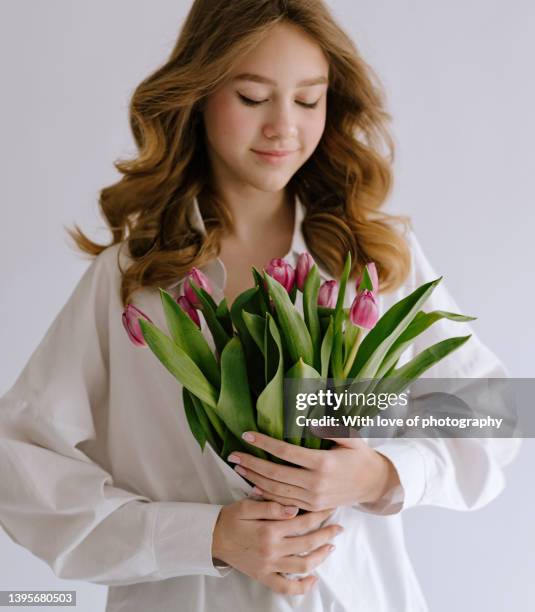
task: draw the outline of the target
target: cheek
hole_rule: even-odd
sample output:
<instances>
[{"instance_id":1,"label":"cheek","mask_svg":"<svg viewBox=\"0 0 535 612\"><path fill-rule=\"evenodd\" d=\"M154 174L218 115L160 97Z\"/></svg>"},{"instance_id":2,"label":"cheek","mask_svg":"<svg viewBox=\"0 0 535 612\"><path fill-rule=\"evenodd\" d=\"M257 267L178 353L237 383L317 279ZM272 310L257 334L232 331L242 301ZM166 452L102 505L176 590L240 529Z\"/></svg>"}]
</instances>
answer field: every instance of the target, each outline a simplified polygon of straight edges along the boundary
<instances>
[{"instance_id":1,"label":"cheek","mask_svg":"<svg viewBox=\"0 0 535 612\"><path fill-rule=\"evenodd\" d=\"M306 140L306 148L310 151L316 147L320 140L324 131L326 119L325 112L317 112L319 113L310 116L308 120L306 120L303 133Z\"/></svg>"},{"instance_id":2,"label":"cheek","mask_svg":"<svg viewBox=\"0 0 535 612\"><path fill-rule=\"evenodd\" d=\"M221 96L210 101L207 105L205 111L205 123L208 140L213 144L226 148L231 144L236 143L250 141L251 132L254 131L254 125L245 108L241 107L228 96Z\"/></svg>"}]
</instances>

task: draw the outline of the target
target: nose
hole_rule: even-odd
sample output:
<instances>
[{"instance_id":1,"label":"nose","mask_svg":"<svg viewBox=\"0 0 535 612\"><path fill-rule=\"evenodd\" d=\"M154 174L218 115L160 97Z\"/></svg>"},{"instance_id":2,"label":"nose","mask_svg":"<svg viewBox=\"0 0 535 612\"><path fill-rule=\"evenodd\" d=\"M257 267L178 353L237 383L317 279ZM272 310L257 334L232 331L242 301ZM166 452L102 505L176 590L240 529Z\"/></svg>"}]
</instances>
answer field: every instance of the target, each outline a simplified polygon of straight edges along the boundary
<instances>
[{"instance_id":1,"label":"nose","mask_svg":"<svg viewBox=\"0 0 535 612\"><path fill-rule=\"evenodd\" d=\"M263 127L263 133L265 137L271 139L277 138L284 140L294 138L298 135L298 131L295 119L290 111L285 104L279 104L268 118Z\"/></svg>"}]
</instances>

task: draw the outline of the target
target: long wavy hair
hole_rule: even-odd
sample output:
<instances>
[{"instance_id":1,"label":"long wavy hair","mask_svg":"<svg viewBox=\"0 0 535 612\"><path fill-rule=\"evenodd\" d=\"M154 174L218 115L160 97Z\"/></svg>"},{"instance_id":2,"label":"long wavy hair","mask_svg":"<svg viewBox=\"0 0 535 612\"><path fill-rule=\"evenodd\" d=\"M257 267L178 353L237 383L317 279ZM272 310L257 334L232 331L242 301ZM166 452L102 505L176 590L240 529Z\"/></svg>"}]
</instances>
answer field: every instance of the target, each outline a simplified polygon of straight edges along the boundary
<instances>
[{"instance_id":1,"label":"long wavy hair","mask_svg":"<svg viewBox=\"0 0 535 612\"><path fill-rule=\"evenodd\" d=\"M375 74L360 56L351 38L338 26L322 0L194 0L169 59L135 88L129 107L130 126L138 149L136 158L113 162L123 178L100 191L99 206L113 237L107 245L91 241L76 225L67 231L80 250L94 257L113 244L127 242L130 264L121 273L121 300L126 306L135 291L143 287L165 287L176 283L193 266L201 267L219 254L220 239L231 226L230 214L211 186L201 111L203 100L228 78L234 66L278 23L290 21L314 38L329 62L329 81L325 130L314 152L292 177L286 188L290 194L297 195L306 208L302 229L310 253L334 276L340 276L348 249L352 254L353 267L350 276L355 277L369 260L376 261L382 292L392 291L404 281L410 268L410 253L404 232L409 225L408 217L391 215L379 210L389 195L392 184L393 141L386 127L391 118L384 108L384 96ZM187 214L197 196L206 227L205 236L191 226Z\"/></svg>"}]
</instances>

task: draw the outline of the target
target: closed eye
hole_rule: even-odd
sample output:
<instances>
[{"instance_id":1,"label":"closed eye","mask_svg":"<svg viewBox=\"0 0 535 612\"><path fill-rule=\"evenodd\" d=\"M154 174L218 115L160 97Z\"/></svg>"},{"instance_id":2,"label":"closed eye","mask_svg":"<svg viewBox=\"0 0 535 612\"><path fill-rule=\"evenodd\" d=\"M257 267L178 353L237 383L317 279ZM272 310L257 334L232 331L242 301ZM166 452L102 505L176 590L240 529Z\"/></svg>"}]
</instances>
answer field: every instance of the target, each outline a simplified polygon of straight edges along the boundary
<instances>
[{"instance_id":1,"label":"closed eye","mask_svg":"<svg viewBox=\"0 0 535 612\"><path fill-rule=\"evenodd\" d=\"M259 101L250 99L246 97L239 93L238 92L238 96L243 103L248 106L257 106L267 101L268 100L261 100ZM316 107L319 101L312 103L307 103L296 101L296 103L303 107L312 109Z\"/></svg>"}]
</instances>

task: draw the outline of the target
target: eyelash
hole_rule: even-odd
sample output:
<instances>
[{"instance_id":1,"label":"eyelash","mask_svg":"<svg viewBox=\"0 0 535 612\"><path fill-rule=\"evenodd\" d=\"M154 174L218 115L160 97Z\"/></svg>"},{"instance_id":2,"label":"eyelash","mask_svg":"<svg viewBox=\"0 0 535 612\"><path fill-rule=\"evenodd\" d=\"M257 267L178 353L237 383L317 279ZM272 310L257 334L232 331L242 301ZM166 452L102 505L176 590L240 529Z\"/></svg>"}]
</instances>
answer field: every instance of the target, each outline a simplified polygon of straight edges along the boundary
<instances>
[{"instance_id":1,"label":"eyelash","mask_svg":"<svg viewBox=\"0 0 535 612\"><path fill-rule=\"evenodd\" d=\"M258 101L252 100L238 93L238 95L241 100L245 105L250 106L258 106L258 105L263 103L265 101ZM305 108L309 109L313 109L317 107L318 103L318 101L314 103L309 104L307 103L297 101L297 103Z\"/></svg>"}]
</instances>

